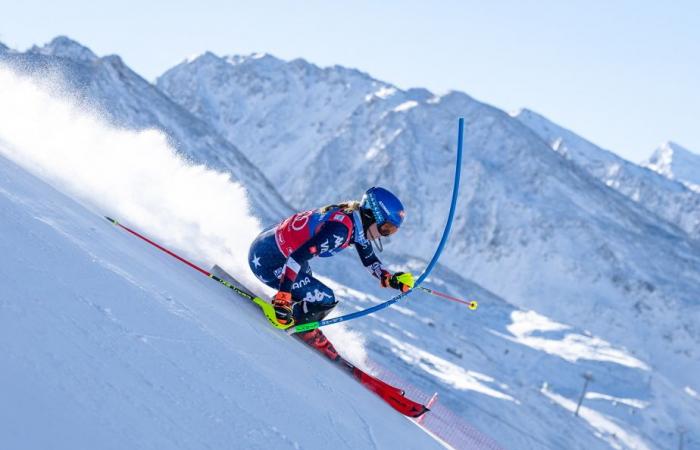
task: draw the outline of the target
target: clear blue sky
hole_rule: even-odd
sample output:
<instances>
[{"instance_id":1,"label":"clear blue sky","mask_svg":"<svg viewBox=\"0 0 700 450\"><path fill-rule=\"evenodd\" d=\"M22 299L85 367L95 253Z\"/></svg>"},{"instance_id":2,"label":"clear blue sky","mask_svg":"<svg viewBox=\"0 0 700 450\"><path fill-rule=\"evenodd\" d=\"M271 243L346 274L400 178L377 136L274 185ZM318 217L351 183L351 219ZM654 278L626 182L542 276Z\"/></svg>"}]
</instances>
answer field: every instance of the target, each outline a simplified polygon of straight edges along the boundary
<instances>
[{"instance_id":1,"label":"clear blue sky","mask_svg":"<svg viewBox=\"0 0 700 450\"><path fill-rule=\"evenodd\" d=\"M219 55L267 52L285 59L301 57L322 66L339 64L369 72L372 76L402 87L425 87L437 93L459 90L508 111L527 106L604 147L636 162L647 157L660 141L672 140L700 154L700 1L657 2L640 0L538 1L333 1L170 1L124 0L107 2L80 0L46 1L28 0L5 3L0 14L0 41L21 51L36 43L40 45L60 34L76 39L100 55L118 53L134 70L151 80L186 57L209 49Z\"/></svg>"}]
</instances>

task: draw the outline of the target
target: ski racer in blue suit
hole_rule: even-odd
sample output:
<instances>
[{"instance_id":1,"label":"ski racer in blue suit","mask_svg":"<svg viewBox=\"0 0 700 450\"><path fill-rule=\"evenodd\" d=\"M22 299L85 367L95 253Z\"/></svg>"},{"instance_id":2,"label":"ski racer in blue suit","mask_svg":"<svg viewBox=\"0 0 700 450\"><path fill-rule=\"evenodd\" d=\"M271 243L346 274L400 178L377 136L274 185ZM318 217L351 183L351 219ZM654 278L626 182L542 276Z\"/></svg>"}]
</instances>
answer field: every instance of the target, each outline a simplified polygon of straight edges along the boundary
<instances>
[{"instance_id":1,"label":"ski racer in blue suit","mask_svg":"<svg viewBox=\"0 0 700 450\"><path fill-rule=\"evenodd\" d=\"M280 223L266 229L254 240L249 253L249 266L258 278L269 286L278 290L272 301L278 322L285 324L290 322L301 323L320 320L328 314L337 304L333 291L313 276L309 261L315 257L329 257L350 246L355 246L361 261L374 277L378 278L383 287L390 287L403 291L411 289L414 283L412 274L403 272L391 273L382 264L374 252L373 242L382 251L381 237L394 234L402 224L405 214L404 206L395 195L382 187L371 187L364 195L361 201L347 202L327 206L294 214Z\"/></svg>"}]
</instances>

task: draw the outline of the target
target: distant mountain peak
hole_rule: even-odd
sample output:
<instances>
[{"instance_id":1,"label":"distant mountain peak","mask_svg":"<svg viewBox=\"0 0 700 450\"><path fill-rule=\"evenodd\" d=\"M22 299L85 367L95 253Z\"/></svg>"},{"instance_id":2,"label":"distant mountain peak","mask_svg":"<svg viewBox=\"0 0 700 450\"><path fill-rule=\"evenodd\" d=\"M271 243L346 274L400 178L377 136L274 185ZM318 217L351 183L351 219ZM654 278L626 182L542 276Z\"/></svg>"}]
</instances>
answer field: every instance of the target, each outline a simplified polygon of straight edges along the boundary
<instances>
[{"instance_id":1,"label":"distant mountain peak","mask_svg":"<svg viewBox=\"0 0 700 450\"><path fill-rule=\"evenodd\" d=\"M673 152L684 153L688 153L693 154L693 152L682 146L672 141L666 141L659 145L660 148L664 148L669 150Z\"/></svg>"},{"instance_id":2,"label":"distant mountain peak","mask_svg":"<svg viewBox=\"0 0 700 450\"><path fill-rule=\"evenodd\" d=\"M206 62L207 61L220 61L223 59L209 50L204 52L196 53L189 56L183 61L183 64L188 64L202 61Z\"/></svg>"},{"instance_id":3,"label":"distant mountain peak","mask_svg":"<svg viewBox=\"0 0 700 450\"><path fill-rule=\"evenodd\" d=\"M700 183L700 155L696 154L684 147L672 141L665 141L656 148L649 159L641 164L656 172L669 178L683 182L692 189L698 191Z\"/></svg>"},{"instance_id":4,"label":"distant mountain peak","mask_svg":"<svg viewBox=\"0 0 700 450\"><path fill-rule=\"evenodd\" d=\"M434 104L453 105L457 107L457 108L461 108L468 104L470 104L475 101L473 98L465 93L460 91L450 90L445 94L427 99L427 103Z\"/></svg>"},{"instance_id":5,"label":"distant mountain peak","mask_svg":"<svg viewBox=\"0 0 700 450\"><path fill-rule=\"evenodd\" d=\"M656 148L647 162L647 165L656 164L664 165L672 163L673 159L679 157L684 158L688 157L692 158L695 157L700 159L700 155L695 154L682 146L672 141L664 141Z\"/></svg>"},{"instance_id":6,"label":"distant mountain peak","mask_svg":"<svg viewBox=\"0 0 700 450\"><path fill-rule=\"evenodd\" d=\"M238 73L248 72L259 77L280 79L302 79L306 77L310 82L320 77L350 84L354 82L367 83L375 83L379 85L387 85L375 79L369 74L360 70L339 65L321 67L302 58L297 58L290 60L286 60L266 52L256 52L244 55L235 55L219 56L211 52L207 51L189 57L159 77L162 80L166 74L171 74L178 70L186 67L196 70L205 67L225 71L232 69ZM417 89L412 95L421 100L435 97L428 90Z\"/></svg>"},{"instance_id":7,"label":"distant mountain peak","mask_svg":"<svg viewBox=\"0 0 700 450\"><path fill-rule=\"evenodd\" d=\"M91 62L99 59L90 49L71 39L65 36L58 36L48 43L41 47L33 46L30 52L49 56L62 57L80 61Z\"/></svg>"},{"instance_id":8,"label":"distant mountain peak","mask_svg":"<svg viewBox=\"0 0 700 450\"><path fill-rule=\"evenodd\" d=\"M268 53L260 52L256 52L248 55L234 55L228 56L224 59L230 64L237 65L254 64L259 67L264 66L270 68L276 68L287 63L283 60L278 58Z\"/></svg>"},{"instance_id":9,"label":"distant mountain peak","mask_svg":"<svg viewBox=\"0 0 700 450\"><path fill-rule=\"evenodd\" d=\"M411 88L406 91L407 96L413 100L421 102L422 101L426 101L435 97L433 93L428 90L424 88Z\"/></svg>"},{"instance_id":10,"label":"distant mountain peak","mask_svg":"<svg viewBox=\"0 0 700 450\"><path fill-rule=\"evenodd\" d=\"M9 47L4 44L1 41L0 44L0 52L5 52L9 50Z\"/></svg>"},{"instance_id":11,"label":"distant mountain peak","mask_svg":"<svg viewBox=\"0 0 700 450\"><path fill-rule=\"evenodd\" d=\"M270 58L274 60L278 60L278 58L277 58L272 55L265 52L255 52L251 54L250 54L249 58L254 60L259 59L261 59Z\"/></svg>"},{"instance_id":12,"label":"distant mountain peak","mask_svg":"<svg viewBox=\"0 0 700 450\"><path fill-rule=\"evenodd\" d=\"M509 115L514 118L526 117L535 118L539 118L547 120L545 117L538 113L534 111L527 108L521 108L514 111L509 112Z\"/></svg>"}]
</instances>

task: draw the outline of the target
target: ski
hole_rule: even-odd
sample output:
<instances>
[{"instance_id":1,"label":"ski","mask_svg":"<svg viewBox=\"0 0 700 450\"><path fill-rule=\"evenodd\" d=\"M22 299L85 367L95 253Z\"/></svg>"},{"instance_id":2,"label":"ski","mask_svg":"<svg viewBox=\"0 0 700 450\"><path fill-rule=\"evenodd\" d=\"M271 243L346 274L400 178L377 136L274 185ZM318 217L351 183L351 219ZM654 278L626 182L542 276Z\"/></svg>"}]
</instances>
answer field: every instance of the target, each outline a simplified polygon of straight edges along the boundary
<instances>
[{"instance_id":1,"label":"ski","mask_svg":"<svg viewBox=\"0 0 700 450\"><path fill-rule=\"evenodd\" d=\"M143 240L158 249L180 261L204 275L216 281L230 289L240 297L249 300L251 304L258 306L271 325L279 329L289 329L293 324L281 324L276 319L274 309L270 303L257 296L219 267L215 265L212 269L212 273L207 271L169 250L143 235L110 217L104 217L114 225ZM403 391L368 374L355 366L336 353L333 357L321 352L329 359L337 364L348 372L364 386L376 394L396 410L409 417L418 418L429 410L426 406L405 397ZM295 334L303 343L302 335ZM317 350L313 345L308 345Z\"/></svg>"},{"instance_id":2,"label":"ski","mask_svg":"<svg viewBox=\"0 0 700 450\"><path fill-rule=\"evenodd\" d=\"M320 350L304 340L300 333L292 335L296 338L325 357L354 378L361 384L384 400L389 405L402 414L412 418L417 418L421 416L429 410L426 406L406 397L404 391L385 382L375 377L360 369L337 353L330 355ZM246 294L243 298L259 298L253 293L220 267L216 265L212 268L211 273L218 278L223 280L237 289L232 289L237 293L242 292ZM315 332L322 333L321 329Z\"/></svg>"}]
</instances>

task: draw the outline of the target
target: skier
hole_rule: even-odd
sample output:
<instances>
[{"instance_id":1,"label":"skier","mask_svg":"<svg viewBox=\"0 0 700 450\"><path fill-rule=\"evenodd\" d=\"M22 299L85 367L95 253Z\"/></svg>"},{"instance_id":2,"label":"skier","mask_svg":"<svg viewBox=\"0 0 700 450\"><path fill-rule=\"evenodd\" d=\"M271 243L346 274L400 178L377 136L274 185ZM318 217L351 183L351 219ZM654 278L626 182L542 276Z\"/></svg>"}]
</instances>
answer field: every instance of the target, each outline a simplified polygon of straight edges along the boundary
<instances>
[{"instance_id":1,"label":"skier","mask_svg":"<svg viewBox=\"0 0 700 450\"><path fill-rule=\"evenodd\" d=\"M401 272L393 273L384 268L374 252L373 243L380 252L384 249L380 238L394 234L402 224L405 214L404 207L398 198L388 190L380 187L373 187L366 191L361 201L348 201L294 214L280 223L266 229L254 240L249 253L249 267L261 281L278 291L272 300L278 322L285 324L292 322L304 323L323 319L337 304L333 291L313 276L309 262L315 256L330 257L349 246L354 245L363 264L373 276L380 280L381 286L394 288L404 292L414 287L413 274ZM318 328L303 334L301 338L333 359L338 357L336 351Z\"/></svg>"}]
</instances>

